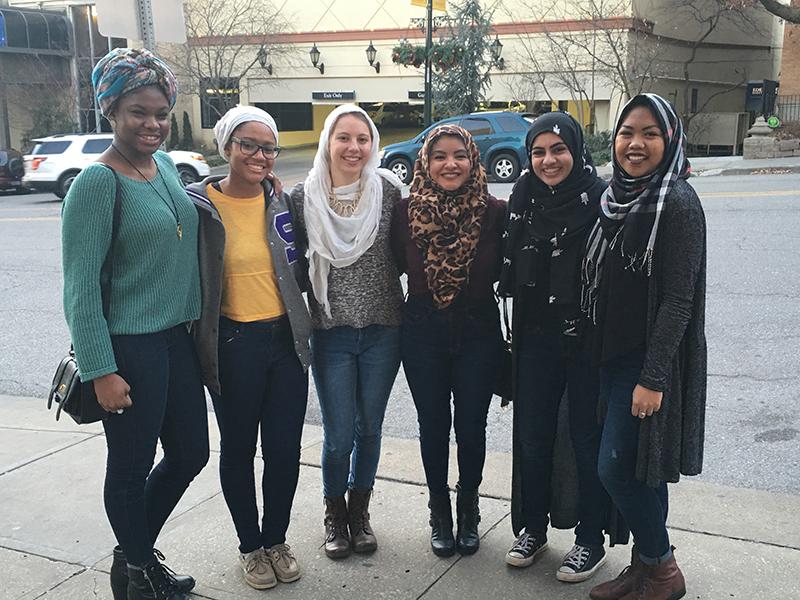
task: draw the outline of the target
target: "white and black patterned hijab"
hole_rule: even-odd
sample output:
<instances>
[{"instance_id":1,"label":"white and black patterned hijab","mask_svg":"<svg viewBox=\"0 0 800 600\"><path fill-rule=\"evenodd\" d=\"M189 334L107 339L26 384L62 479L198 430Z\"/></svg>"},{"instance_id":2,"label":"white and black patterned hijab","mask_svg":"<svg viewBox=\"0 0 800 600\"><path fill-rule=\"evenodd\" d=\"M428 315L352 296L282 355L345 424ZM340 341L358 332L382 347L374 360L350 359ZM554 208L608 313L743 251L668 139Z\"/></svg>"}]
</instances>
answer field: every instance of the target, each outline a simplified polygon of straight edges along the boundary
<instances>
[{"instance_id":1,"label":"white and black patterned hijab","mask_svg":"<svg viewBox=\"0 0 800 600\"><path fill-rule=\"evenodd\" d=\"M599 217L589 237L582 269L582 308L595 320L596 301L603 270L603 264L606 253L610 250L619 252L626 260L626 268L639 272L648 277L652 274L653 257L661 215L667 207L668 194L678 180L689 176L690 166L686 156L686 138L681 120L670 103L656 94L647 93L637 95L626 104L617 120L613 140L627 116L634 107L644 106L652 112L663 134L665 145L664 155L659 165L653 172L637 178L631 177L620 166L615 152L613 158L613 176L611 184L600 198Z\"/></svg>"}]
</instances>

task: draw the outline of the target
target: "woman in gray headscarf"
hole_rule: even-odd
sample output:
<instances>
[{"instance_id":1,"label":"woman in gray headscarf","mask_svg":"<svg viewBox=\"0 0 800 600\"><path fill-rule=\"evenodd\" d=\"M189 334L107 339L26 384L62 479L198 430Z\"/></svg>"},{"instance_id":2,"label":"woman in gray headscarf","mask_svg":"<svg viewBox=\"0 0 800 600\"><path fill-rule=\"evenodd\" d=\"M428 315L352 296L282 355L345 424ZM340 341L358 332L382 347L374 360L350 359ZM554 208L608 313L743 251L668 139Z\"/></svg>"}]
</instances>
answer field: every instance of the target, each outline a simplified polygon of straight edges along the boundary
<instances>
[{"instance_id":1,"label":"woman in gray headscarf","mask_svg":"<svg viewBox=\"0 0 800 600\"><path fill-rule=\"evenodd\" d=\"M187 188L200 213L200 270L204 312L194 331L205 382L211 392L221 436L220 476L223 492L239 538L239 560L246 583L257 590L300 579L300 569L285 538L299 474L300 444L307 402L310 320L300 288L306 277L305 259L295 231L288 195L276 190L273 168L280 150L278 129L271 115L258 108L238 105L226 113L213 128L220 155L231 165L228 176L212 176ZM254 461L259 430L264 464L262 487L264 512L260 524L255 494Z\"/></svg>"}]
</instances>

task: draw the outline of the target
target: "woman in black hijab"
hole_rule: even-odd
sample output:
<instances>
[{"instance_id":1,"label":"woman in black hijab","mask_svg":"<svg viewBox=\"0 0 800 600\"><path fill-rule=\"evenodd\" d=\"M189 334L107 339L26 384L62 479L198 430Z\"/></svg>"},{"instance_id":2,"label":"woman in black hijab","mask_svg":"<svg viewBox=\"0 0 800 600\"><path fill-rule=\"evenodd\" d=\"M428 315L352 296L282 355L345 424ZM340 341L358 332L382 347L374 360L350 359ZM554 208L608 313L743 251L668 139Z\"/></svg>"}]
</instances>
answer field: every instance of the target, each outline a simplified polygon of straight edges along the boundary
<instances>
[{"instance_id":1,"label":"woman in black hijab","mask_svg":"<svg viewBox=\"0 0 800 600\"><path fill-rule=\"evenodd\" d=\"M685 155L686 140L680 119L669 102L654 94L638 94L623 108L615 130L613 153L614 175L610 186L601 197L599 218L590 235L583 270L583 309L597 322L593 356L599 365L601 403L605 417L598 461L600 478L633 534L635 543L631 563L617 578L591 589L592 600L677 600L687 593L684 578L676 563L666 526L668 507L667 482L678 482L680 475L697 475L702 467L706 395L706 343L704 331L706 244L705 218L698 196L688 183L689 165Z\"/></svg>"},{"instance_id":2,"label":"woman in black hijab","mask_svg":"<svg viewBox=\"0 0 800 600\"><path fill-rule=\"evenodd\" d=\"M518 537L506 556L508 565L528 567L547 546L547 524L571 529L577 521L575 544L565 557L556 575L560 581L577 582L590 578L605 561L603 529L608 517L609 499L597 475L597 459L601 430L597 417L598 380L587 350L588 321L581 311L580 269L588 234L596 221L599 199L606 186L598 177L585 143L580 125L567 113L555 112L537 117L525 140L531 164L515 185L510 198L503 267L499 288L502 295L513 297L514 431L514 529ZM555 448L562 397L566 389L569 429L577 472L577 512L564 520L551 513Z\"/></svg>"}]
</instances>

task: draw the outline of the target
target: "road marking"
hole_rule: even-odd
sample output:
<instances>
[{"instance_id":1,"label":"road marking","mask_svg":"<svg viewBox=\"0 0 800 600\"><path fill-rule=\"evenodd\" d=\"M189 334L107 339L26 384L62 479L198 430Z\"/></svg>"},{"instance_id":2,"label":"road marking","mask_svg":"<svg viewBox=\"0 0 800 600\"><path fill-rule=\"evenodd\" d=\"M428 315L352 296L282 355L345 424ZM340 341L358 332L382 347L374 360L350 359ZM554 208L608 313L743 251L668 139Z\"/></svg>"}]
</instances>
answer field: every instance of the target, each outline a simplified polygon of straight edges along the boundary
<instances>
[{"instance_id":1,"label":"road marking","mask_svg":"<svg viewBox=\"0 0 800 600\"><path fill-rule=\"evenodd\" d=\"M0 222L19 222L42 221L59 221L61 220L60 216L44 216L40 217L0 217Z\"/></svg>"},{"instance_id":2,"label":"road marking","mask_svg":"<svg viewBox=\"0 0 800 600\"><path fill-rule=\"evenodd\" d=\"M730 197L734 198L743 197L757 197L780 196L791 196L800 195L800 190L778 190L774 191L763 191L741 192L737 191L717 192L698 192L700 198L723 197Z\"/></svg>"}]
</instances>

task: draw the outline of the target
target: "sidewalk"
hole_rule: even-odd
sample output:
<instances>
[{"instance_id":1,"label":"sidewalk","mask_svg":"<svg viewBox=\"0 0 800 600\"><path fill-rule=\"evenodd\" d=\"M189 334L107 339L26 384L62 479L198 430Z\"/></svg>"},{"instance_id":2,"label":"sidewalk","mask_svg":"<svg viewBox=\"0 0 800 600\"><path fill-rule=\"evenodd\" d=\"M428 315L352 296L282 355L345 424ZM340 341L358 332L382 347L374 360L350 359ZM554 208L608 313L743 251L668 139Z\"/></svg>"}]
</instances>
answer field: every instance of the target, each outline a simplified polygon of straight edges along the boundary
<instances>
[{"instance_id":1,"label":"sidewalk","mask_svg":"<svg viewBox=\"0 0 800 600\"><path fill-rule=\"evenodd\" d=\"M502 558L512 540L509 512L510 455L488 455L482 494L482 549L473 557L438 559L429 551L426 500L417 441L386 438L371 513L380 548L375 554L334 562L325 557L321 547L323 516L319 467L321 428L307 425L304 432L301 476L288 538L305 573L300 581L259 593L243 584L236 558L236 538L218 483L218 433L212 415L210 429L212 453L208 466L192 485L159 538L159 546L176 572L193 574L198 581L196 596L216 600L253 599L452 599L516 598L553 600L586 599L592 583L615 576L627 563L629 547L612 548L608 562L595 581L572 585L557 583L554 573L573 540L569 532L554 531L550 537L551 549L532 567L522 570L507 568ZM0 396L0 600L79 600L111 598L107 575L114 541L103 511L102 493L105 447L100 425L77 426L67 417L57 424L42 399ZM671 488L670 532L689 585L688 599L800 600L800 497L729 488L689 480Z\"/></svg>"},{"instance_id":2,"label":"sidewalk","mask_svg":"<svg viewBox=\"0 0 800 600\"><path fill-rule=\"evenodd\" d=\"M693 175L698 176L743 175L777 173L793 173L800 172L800 157L791 157L767 159L756 159L746 160L741 156L723 156L713 157L693 157L689 158L692 168ZM597 168L598 175L606 180L611 177L612 169L610 163Z\"/></svg>"}]
</instances>

